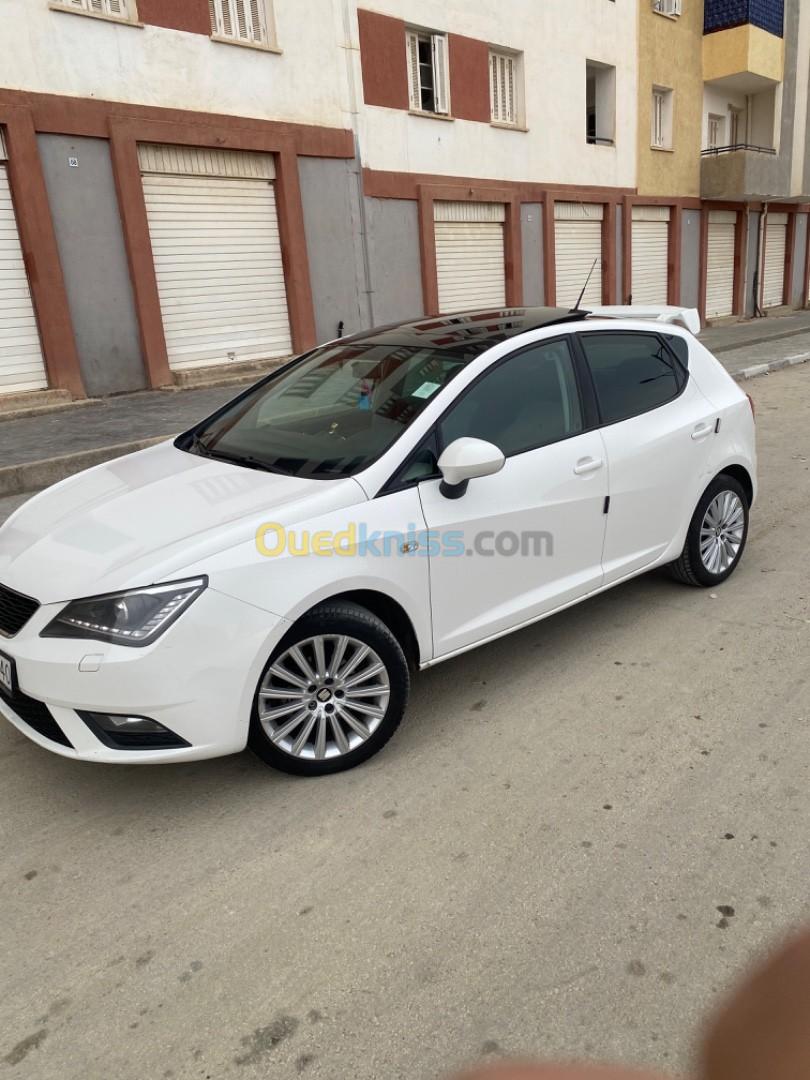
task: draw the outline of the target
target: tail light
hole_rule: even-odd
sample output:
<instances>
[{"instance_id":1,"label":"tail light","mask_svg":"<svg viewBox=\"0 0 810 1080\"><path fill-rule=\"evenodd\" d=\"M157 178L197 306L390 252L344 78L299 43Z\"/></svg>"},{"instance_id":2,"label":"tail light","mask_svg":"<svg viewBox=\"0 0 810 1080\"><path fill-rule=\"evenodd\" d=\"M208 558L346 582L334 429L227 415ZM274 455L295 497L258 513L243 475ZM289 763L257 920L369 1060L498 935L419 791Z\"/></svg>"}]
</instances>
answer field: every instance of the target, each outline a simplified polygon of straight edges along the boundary
<instances>
[{"instance_id":1,"label":"tail light","mask_svg":"<svg viewBox=\"0 0 810 1080\"><path fill-rule=\"evenodd\" d=\"M750 394L746 394L752 414L754 421L756 421L756 410L754 401Z\"/></svg>"}]
</instances>

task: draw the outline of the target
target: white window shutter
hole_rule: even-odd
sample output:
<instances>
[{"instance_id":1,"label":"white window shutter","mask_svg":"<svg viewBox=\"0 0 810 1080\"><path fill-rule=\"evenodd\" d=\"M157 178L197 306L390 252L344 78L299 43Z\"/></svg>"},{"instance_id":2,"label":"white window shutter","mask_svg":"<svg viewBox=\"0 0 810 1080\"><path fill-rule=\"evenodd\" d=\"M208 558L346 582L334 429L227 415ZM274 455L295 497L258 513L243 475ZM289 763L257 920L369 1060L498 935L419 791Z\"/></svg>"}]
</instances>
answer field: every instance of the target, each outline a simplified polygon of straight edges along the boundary
<instances>
[{"instance_id":1,"label":"white window shutter","mask_svg":"<svg viewBox=\"0 0 810 1080\"><path fill-rule=\"evenodd\" d=\"M435 34L431 36L434 80L435 110L437 114L449 115L448 68L449 70L448 57L447 37L442 34Z\"/></svg>"},{"instance_id":2,"label":"white window shutter","mask_svg":"<svg viewBox=\"0 0 810 1080\"><path fill-rule=\"evenodd\" d=\"M107 13L111 15L126 18L128 17L127 5L126 0L107 0Z\"/></svg>"},{"instance_id":3,"label":"white window shutter","mask_svg":"<svg viewBox=\"0 0 810 1080\"><path fill-rule=\"evenodd\" d=\"M212 34L221 34L222 30L219 7L216 2L216 0L208 0L209 5L210 25Z\"/></svg>"},{"instance_id":4,"label":"white window shutter","mask_svg":"<svg viewBox=\"0 0 810 1080\"><path fill-rule=\"evenodd\" d=\"M515 57L505 57L506 72L507 108L506 106L507 122L512 124L516 124L518 120L517 109L516 84L516 61Z\"/></svg>"},{"instance_id":5,"label":"white window shutter","mask_svg":"<svg viewBox=\"0 0 810 1080\"><path fill-rule=\"evenodd\" d=\"M516 124L518 119L517 112L516 59L513 55L492 52L490 58L491 119L495 123Z\"/></svg>"},{"instance_id":6,"label":"white window shutter","mask_svg":"<svg viewBox=\"0 0 810 1080\"><path fill-rule=\"evenodd\" d=\"M222 31L223 35L228 37L233 36L234 32L235 21L232 15L231 0L218 0L221 11L222 25Z\"/></svg>"},{"instance_id":7,"label":"white window shutter","mask_svg":"<svg viewBox=\"0 0 810 1080\"><path fill-rule=\"evenodd\" d=\"M489 59L490 75L491 120L497 122L500 118L501 110L498 73L499 57L494 53L490 53Z\"/></svg>"},{"instance_id":8,"label":"white window shutter","mask_svg":"<svg viewBox=\"0 0 810 1080\"><path fill-rule=\"evenodd\" d=\"M234 0L236 11L236 31L234 36L241 40L250 40L246 7L246 0Z\"/></svg>"},{"instance_id":9,"label":"white window shutter","mask_svg":"<svg viewBox=\"0 0 810 1080\"><path fill-rule=\"evenodd\" d=\"M266 40L264 0L249 0L251 32L253 41L259 43Z\"/></svg>"},{"instance_id":10,"label":"white window shutter","mask_svg":"<svg viewBox=\"0 0 810 1080\"><path fill-rule=\"evenodd\" d=\"M421 100L419 70L418 35L409 31L406 36L409 91L409 106L411 110L421 110Z\"/></svg>"}]
</instances>

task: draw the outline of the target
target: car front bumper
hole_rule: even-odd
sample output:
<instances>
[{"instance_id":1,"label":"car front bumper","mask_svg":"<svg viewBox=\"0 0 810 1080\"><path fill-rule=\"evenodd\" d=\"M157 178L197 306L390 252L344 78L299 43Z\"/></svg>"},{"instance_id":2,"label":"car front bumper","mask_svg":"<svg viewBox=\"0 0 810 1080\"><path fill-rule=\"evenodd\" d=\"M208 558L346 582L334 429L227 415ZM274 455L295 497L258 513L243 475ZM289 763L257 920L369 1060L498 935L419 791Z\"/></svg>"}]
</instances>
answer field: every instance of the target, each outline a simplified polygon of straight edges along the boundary
<instances>
[{"instance_id":1,"label":"car front bumper","mask_svg":"<svg viewBox=\"0 0 810 1080\"><path fill-rule=\"evenodd\" d=\"M86 639L40 638L40 632L65 605L43 605L15 637L0 637L0 651L14 661L18 696L0 696L0 714L36 744L64 757L105 763L154 764L198 760L239 752L246 745L254 693L265 662L288 626L284 619L208 587L167 632L149 647L135 648ZM119 749L103 744L79 715L79 711L145 717L157 721L190 745L182 747L151 749Z\"/></svg>"}]
</instances>

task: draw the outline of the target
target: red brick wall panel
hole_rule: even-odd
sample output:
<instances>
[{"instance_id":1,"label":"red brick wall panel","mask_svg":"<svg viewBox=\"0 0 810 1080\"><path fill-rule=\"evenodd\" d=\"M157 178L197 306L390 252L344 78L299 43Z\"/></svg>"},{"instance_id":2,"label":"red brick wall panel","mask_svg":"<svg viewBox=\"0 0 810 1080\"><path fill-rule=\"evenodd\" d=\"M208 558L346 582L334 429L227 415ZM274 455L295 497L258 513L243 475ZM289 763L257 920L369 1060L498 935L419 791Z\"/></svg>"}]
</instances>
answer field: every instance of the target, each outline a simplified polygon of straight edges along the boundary
<instances>
[{"instance_id":1,"label":"red brick wall panel","mask_svg":"<svg viewBox=\"0 0 810 1080\"><path fill-rule=\"evenodd\" d=\"M405 110L409 109L408 77L407 73L405 24L402 20L359 9L358 17L364 96L365 104Z\"/></svg>"},{"instance_id":2,"label":"red brick wall panel","mask_svg":"<svg viewBox=\"0 0 810 1080\"><path fill-rule=\"evenodd\" d=\"M489 79L489 48L487 42L449 33L450 97L452 114L455 118L489 123L491 118Z\"/></svg>"},{"instance_id":3,"label":"red brick wall panel","mask_svg":"<svg viewBox=\"0 0 810 1080\"><path fill-rule=\"evenodd\" d=\"M208 0L138 0L137 7L139 20L144 23L209 36L211 32L211 27Z\"/></svg>"}]
</instances>

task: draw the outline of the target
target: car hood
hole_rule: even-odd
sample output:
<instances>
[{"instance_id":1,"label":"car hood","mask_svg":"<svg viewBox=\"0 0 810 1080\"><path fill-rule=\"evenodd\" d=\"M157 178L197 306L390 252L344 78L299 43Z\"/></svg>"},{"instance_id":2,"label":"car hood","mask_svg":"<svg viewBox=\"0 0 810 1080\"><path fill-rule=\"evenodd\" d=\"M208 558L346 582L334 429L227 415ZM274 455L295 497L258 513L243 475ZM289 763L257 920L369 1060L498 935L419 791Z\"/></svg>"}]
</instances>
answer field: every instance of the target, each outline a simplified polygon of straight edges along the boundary
<instances>
[{"instance_id":1,"label":"car hood","mask_svg":"<svg viewBox=\"0 0 810 1080\"><path fill-rule=\"evenodd\" d=\"M187 453L167 442L88 470L51 487L28 501L0 529L0 583L47 604L159 582L205 557L251 538L260 524L269 520L289 527L314 516L367 501L360 484L349 478L324 481L267 473Z\"/></svg>"}]
</instances>

